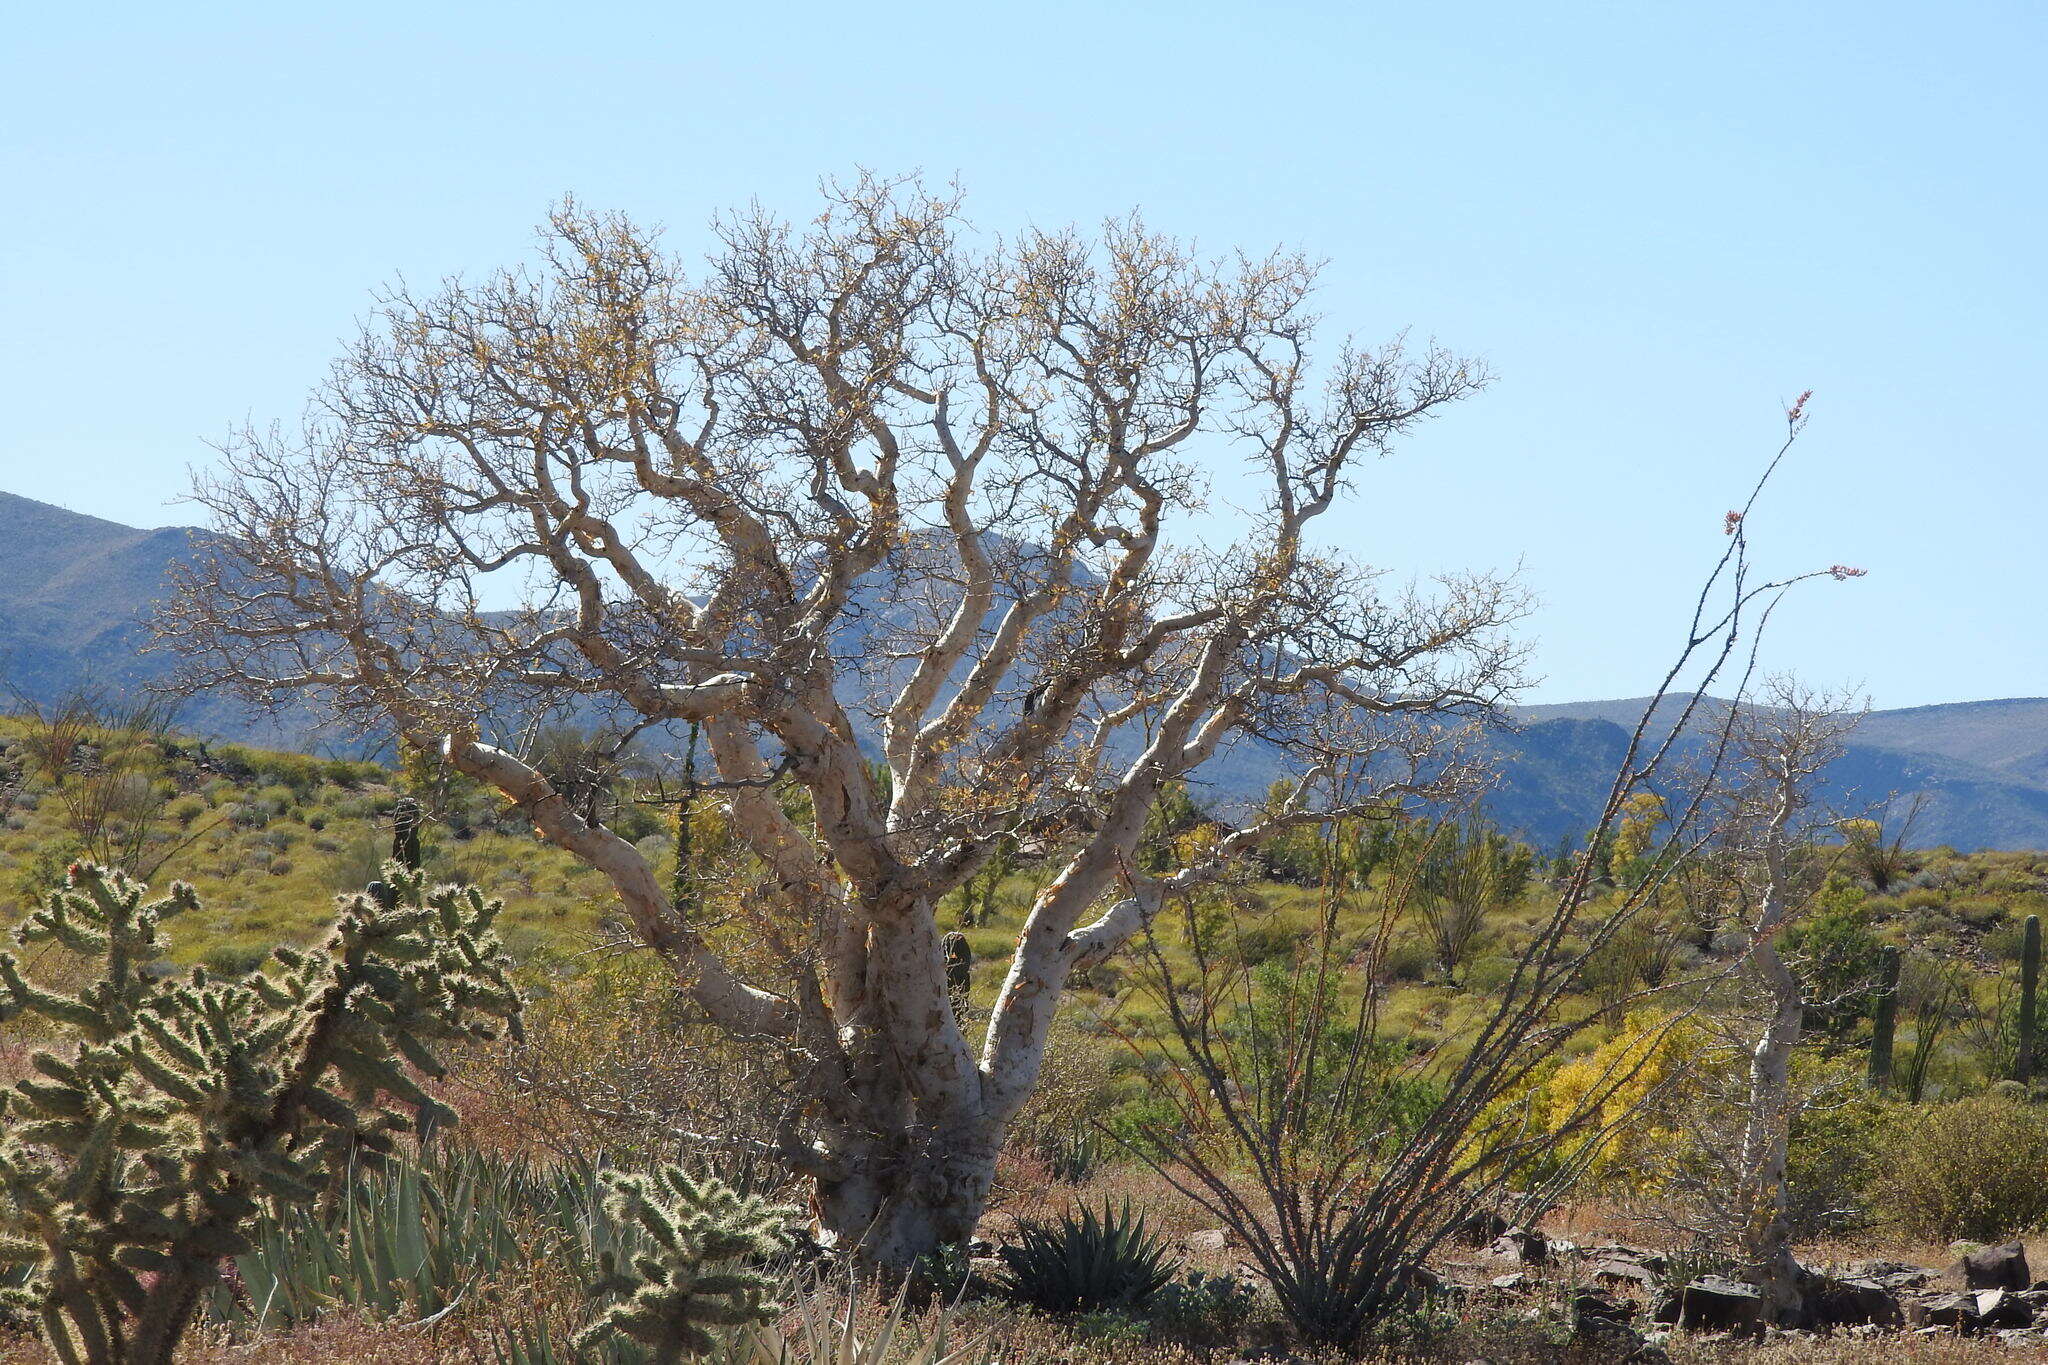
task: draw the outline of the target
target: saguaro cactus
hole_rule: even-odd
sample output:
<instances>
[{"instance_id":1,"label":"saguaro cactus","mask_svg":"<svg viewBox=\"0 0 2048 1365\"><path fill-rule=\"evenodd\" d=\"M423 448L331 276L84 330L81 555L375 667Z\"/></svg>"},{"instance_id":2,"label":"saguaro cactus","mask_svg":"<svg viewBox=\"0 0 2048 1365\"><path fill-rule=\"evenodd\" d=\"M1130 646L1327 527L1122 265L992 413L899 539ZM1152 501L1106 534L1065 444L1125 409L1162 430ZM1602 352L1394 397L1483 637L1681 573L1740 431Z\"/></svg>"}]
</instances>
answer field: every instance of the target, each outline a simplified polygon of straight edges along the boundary
<instances>
[{"instance_id":1,"label":"saguaro cactus","mask_svg":"<svg viewBox=\"0 0 2048 1365\"><path fill-rule=\"evenodd\" d=\"M39 1051L30 1059L38 1074L0 1094L0 1266L27 1267L28 1283L8 1292L12 1306L39 1324L59 1358L74 1365L167 1365L222 1260L249 1249L244 1229L262 1197L309 1201L344 1161L389 1155L406 1122L385 1100L413 1109L415 1122L454 1119L418 1085L405 1063L431 1076L443 1074L435 1044L494 1036L500 1023L516 1027L521 1003L490 925L499 907L471 889L428 887L420 874L387 864L389 882L343 900L330 938L311 953L278 948L272 970L227 983L197 969L186 979L161 980L144 969L163 955L162 921L200 907L189 885L145 903L146 888L118 871L79 863L13 933L23 947L46 942L98 963L97 977L72 996L38 986L10 954L0 953L0 1020L34 1012L77 1040L74 1056Z\"/></svg>"},{"instance_id":2,"label":"saguaro cactus","mask_svg":"<svg viewBox=\"0 0 2048 1365\"><path fill-rule=\"evenodd\" d=\"M2039 916L2030 915L2025 919L2021 963L2021 991L2019 1009L2015 1078L2022 1083L2028 1083L2032 1077L2036 1023L2036 1005L2041 955L2041 929Z\"/></svg>"},{"instance_id":3,"label":"saguaro cactus","mask_svg":"<svg viewBox=\"0 0 2048 1365\"><path fill-rule=\"evenodd\" d=\"M943 940L948 993L957 1003L964 1004L970 993L973 956L971 946L963 933L956 931L946 933Z\"/></svg>"},{"instance_id":4,"label":"saguaro cactus","mask_svg":"<svg viewBox=\"0 0 2048 1365\"><path fill-rule=\"evenodd\" d=\"M393 836L391 858L409 870L418 870L422 861L420 835L422 812L417 800L410 796L401 796L395 805L393 812Z\"/></svg>"},{"instance_id":5,"label":"saguaro cactus","mask_svg":"<svg viewBox=\"0 0 2048 1365\"><path fill-rule=\"evenodd\" d=\"M1881 950L1879 986L1874 1010L1869 1072L1870 1084L1881 1089L1888 1086L1892 1072L1896 1025L1897 997L1901 965L1900 949L1887 944Z\"/></svg>"}]
</instances>

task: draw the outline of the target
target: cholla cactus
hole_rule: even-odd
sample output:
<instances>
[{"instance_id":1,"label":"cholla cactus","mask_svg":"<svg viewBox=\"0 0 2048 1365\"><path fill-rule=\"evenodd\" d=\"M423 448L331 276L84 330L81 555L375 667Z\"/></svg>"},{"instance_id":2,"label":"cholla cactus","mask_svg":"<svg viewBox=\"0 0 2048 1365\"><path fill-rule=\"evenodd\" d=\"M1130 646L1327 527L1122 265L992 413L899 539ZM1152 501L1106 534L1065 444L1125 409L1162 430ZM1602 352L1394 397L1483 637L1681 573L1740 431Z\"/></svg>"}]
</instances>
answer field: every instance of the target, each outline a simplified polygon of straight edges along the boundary
<instances>
[{"instance_id":1,"label":"cholla cactus","mask_svg":"<svg viewBox=\"0 0 2048 1365\"><path fill-rule=\"evenodd\" d=\"M646 1234L649 1246L632 1260L630 1272L606 1259L604 1273L592 1291L598 1294L626 1295L576 1338L576 1347L586 1350L617 1332L647 1347L654 1365L666 1365L710 1353L719 1345L715 1329L767 1324L779 1309L765 1297L774 1279L744 1264L745 1259L771 1256L787 1245L783 1227L791 1212L753 1195L743 1197L712 1176L698 1181L671 1165L650 1175L607 1173L607 1208L618 1221L636 1223Z\"/></svg>"},{"instance_id":2,"label":"cholla cactus","mask_svg":"<svg viewBox=\"0 0 2048 1365\"><path fill-rule=\"evenodd\" d=\"M78 1040L74 1054L35 1053L36 1077L0 1093L0 1265L30 1266L33 1275L11 1305L37 1319L58 1357L71 1364L166 1365L223 1259L250 1249L243 1230L263 1199L312 1200L345 1153L388 1154L407 1122L390 1104L408 1106L419 1124L452 1118L419 1087L404 1062L431 1076L443 1074L434 1045L517 1027L521 1003L490 925L500 907L470 888L428 887L422 875L389 864L389 881L343 899L328 941L311 953L278 948L272 969L230 983L195 969L188 978L160 979L145 969L162 955L161 922L199 906L192 888L176 883L163 899L145 902L146 888L120 872L80 863L14 933L22 946L48 941L99 962L98 977L74 996L48 991L29 981L11 956L0 952L0 1021L28 1011Z\"/></svg>"}]
</instances>

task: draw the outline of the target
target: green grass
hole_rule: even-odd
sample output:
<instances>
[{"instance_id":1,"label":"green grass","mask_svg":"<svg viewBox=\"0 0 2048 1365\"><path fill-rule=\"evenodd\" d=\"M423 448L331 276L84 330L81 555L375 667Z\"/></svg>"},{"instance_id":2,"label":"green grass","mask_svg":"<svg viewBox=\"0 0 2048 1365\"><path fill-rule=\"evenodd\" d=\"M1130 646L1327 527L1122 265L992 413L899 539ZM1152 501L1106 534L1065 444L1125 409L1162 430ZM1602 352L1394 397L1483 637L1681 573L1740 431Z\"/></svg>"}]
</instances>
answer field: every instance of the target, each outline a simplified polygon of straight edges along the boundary
<instances>
[{"instance_id":1,"label":"green grass","mask_svg":"<svg viewBox=\"0 0 2048 1365\"><path fill-rule=\"evenodd\" d=\"M172 951L178 965L254 966L277 943L305 944L330 921L334 896L372 880L390 844L389 813L399 794L394 774L374 764L330 762L227 745L211 746L203 759L192 744L174 743L152 757L145 774L164 796L147 856L163 859L149 879L161 886L176 878L194 884L207 908L205 915L179 924ZM535 837L481 794L464 793L464 805L427 832L427 864L436 874L474 882L506 902L503 935L515 955L585 947L596 937L607 908L604 879ZM15 910L60 878L65 864L92 851L65 799L64 777L54 784L29 763L0 819L0 892ZM0 720L0 757L21 757L22 726Z\"/></svg>"},{"instance_id":2,"label":"green grass","mask_svg":"<svg viewBox=\"0 0 2048 1365\"><path fill-rule=\"evenodd\" d=\"M157 793L150 856L164 855L151 880L192 882L208 910L177 926L173 961L239 971L255 965L278 943L304 944L329 921L333 897L374 877L390 842L390 811L400 792L398 775L377 764L327 760L231 745L175 740L149 747L138 773ZM562 964L602 939L618 907L604 878L539 839L501 799L469 783L433 781L423 794L436 814L423 842L430 872L475 884L507 904L500 929L519 960ZM1885 895L1856 893L1877 937L1966 963L1971 1003L1988 1010L2011 971L2019 922L2029 913L2048 913L2048 854L1929 852L1916 855L1911 875ZM1499 908L1458 989L1447 988L1412 917L1397 919L1378 973L1389 985L1380 1013L1383 1027L1416 1043L1452 1045L1484 1016L1549 901L1540 877L1519 901ZM65 796L70 776L39 771L23 721L0 720L0 890L12 911L60 878L66 862L89 851ZM1286 958L1308 939L1324 908L1321 891L1264 881L1230 887L1238 949L1249 962ZM1158 1005L1138 988L1144 969L1128 956L1094 971L1073 991L1073 1015L1121 1065L1128 1055L1116 1035L1158 1038L1166 1029ZM981 1012L993 1004L1018 928L1050 870L1026 867L999 886L990 922L965 930L975 958L972 999ZM1341 941L1350 960L1361 961L1380 914L1379 889L1369 884L1338 906ZM1961 1029L1950 1032L1943 1072L1950 1087L1985 1080ZM1176 909L1158 924L1158 943L1177 974L1192 968ZM670 856L656 816L630 802L624 809L659 865ZM1835 1045L1854 1052L1869 1036L1866 1020ZM942 928L957 923L956 904L941 908Z\"/></svg>"}]
</instances>

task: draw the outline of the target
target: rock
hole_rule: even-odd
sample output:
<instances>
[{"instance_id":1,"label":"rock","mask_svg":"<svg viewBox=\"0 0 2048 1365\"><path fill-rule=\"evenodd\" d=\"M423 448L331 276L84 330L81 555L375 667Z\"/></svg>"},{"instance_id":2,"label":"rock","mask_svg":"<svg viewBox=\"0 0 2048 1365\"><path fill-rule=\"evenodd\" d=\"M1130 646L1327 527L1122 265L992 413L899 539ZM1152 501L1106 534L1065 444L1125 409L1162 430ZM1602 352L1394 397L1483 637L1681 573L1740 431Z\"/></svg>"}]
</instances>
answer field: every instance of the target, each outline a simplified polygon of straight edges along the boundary
<instances>
[{"instance_id":1,"label":"rock","mask_svg":"<svg viewBox=\"0 0 2048 1365\"><path fill-rule=\"evenodd\" d=\"M1957 1293L1942 1293L1912 1299L1906 1306L1907 1319L1916 1328L1925 1330L1974 1332L1981 1325L1973 1296Z\"/></svg>"},{"instance_id":2,"label":"rock","mask_svg":"<svg viewBox=\"0 0 2048 1365\"><path fill-rule=\"evenodd\" d=\"M1407 1266L1401 1276L1402 1284L1409 1292L1420 1295L1446 1298L1463 1296L1472 1292L1469 1286L1452 1281L1424 1264L1415 1263Z\"/></svg>"},{"instance_id":3,"label":"rock","mask_svg":"<svg viewBox=\"0 0 2048 1365\"><path fill-rule=\"evenodd\" d=\"M1487 1248L1491 1254L1516 1263L1538 1265L1548 1263L1551 1246L1541 1233L1514 1226L1504 1233Z\"/></svg>"},{"instance_id":4,"label":"rock","mask_svg":"<svg viewBox=\"0 0 2048 1365\"><path fill-rule=\"evenodd\" d=\"M1624 1322L1609 1317L1581 1314L1574 1319L1574 1336L1576 1341L1597 1351L1601 1358L1621 1361L1628 1365L1668 1365L1668 1357L1661 1347L1650 1342Z\"/></svg>"},{"instance_id":5,"label":"rock","mask_svg":"<svg viewBox=\"0 0 2048 1365\"><path fill-rule=\"evenodd\" d=\"M1801 1281L1806 1324L1813 1328L1829 1329L1870 1325L1886 1327L1898 1327L1904 1319L1895 1291L1875 1279L1863 1278L1840 1278L1820 1273L1811 1273Z\"/></svg>"},{"instance_id":6,"label":"rock","mask_svg":"<svg viewBox=\"0 0 2048 1365\"><path fill-rule=\"evenodd\" d=\"M1221 1252L1227 1250L1234 1244L1232 1236L1226 1228L1200 1230L1189 1234L1183 1240L1184 1247L1191 1252Z\"/></svg>"},{"instance_id":7,"label":"rock","mask_svg":"<svg viewBox=\"0 0 2048 1365\"><path fill-rule=\"evenodd\" d=\"M1497 1290L1513 1292L1528 1289L1533 1282L1526 1273L1516 1272L1493 1278L1490 1282L1491 1287Z\"/></svg>"},{"instance_id":8,"label":"rock","mask_svg":"<svg viewBox=\"0 0 2048 1365\"><path fill-rule=\"evenodd\" d=\"M1762 1302L1760 1292L1755 1286L1719 1276L1708 1275L1695 1280L1686 1286L1680 1298L1678 1325L1692 1330L1733 1330L1754 1331L1760 1324Z\"/></svg>"},{"instance_id":9,"label":"rock","mask_svg":"<svg viewBox=\"0 0 2048 1365\"><path fill-rule=\"evenodd\" d=\"M1975 1297L1975 1308L1983 1327L2009 1329L2031 1327L2034 1319L2034 1309L2013 1291L2001 1289L1979 1291Z\"/></svg>"},{"instance_id":10,"label":"rock","mask_svg":"<svg viewBox=\"0 0 2048 1365\"><path fill-rule=\"evenodd\" d=\"M1972 1291L1991 1289L2023 1290L2031 1287L2033 1282L2027 1263L2023 1243L2016 1241L1964 1253L1948 1275L1965 1289Z\"/></svg>"},{"instance_id":11,"label":"rock","mask_svg":"<svg viewBox=\"0 0 2048 1365\"><path fill-rule=\"evenodd\" d=\"M1479 1210L1469 1215L1457 1225L1456 1235L1470 1247L1485 1247L1510 1231L1512 1225L1497 1212L1490 1210Z\"/></svg>"},{"instance_id":12,"label":"rock","mask_svg":"<svg viewBox=\"0 0 2048 1365\"><path fill-rule=\"evenodd\" d=\"M1895 1289L1916 1287L1930 1283L1935 1277L1935 1271L1905 1263L1879 1259L1850 1262L1844 1269L1844 1278L1873 1280L1888 1288Z\"/></svg>"},{"instance_id":13,"label":"rock","mask_svg":"<svg viewBox=\"0 0 2048 1365\"><path fill-rule=\"evenodd\" d=\"M1602 1260L1631 1261L1660 1274L1669 1269L1668 1257L1653 1250L1614 1242L1610 1242L1585 1248L1586 1256Z\"/></svg>"},{"instance_id":14,"label":"rock","mask_svg":"<svg viewBox=\"0 0 2048 1365\"><path fill-rule=\"evenodd\" d=\"M1640 1310L1634 1302L1618 1301L1605 1295L1589 1291L1580 1291L1573 1296L1572 1306L1575 1319L1586 1318L1597 1318L1612 1322L1628 1321Z\"/></svg>"},{"instance_id":15,"label":"rock","mask_svg":"<svg viewBox=\"0 0 2048 1365\"><path fill-rule=\"evenodd\" d=\"M1664 1325L1677 1325L1681 1316L1681 1296L1669 1290L1660 1290L1650 1303L1650 1318L1652 1322Z\"/></svg>"},{"instance_id":16,"label":"rock","mask_svg":"<svg viewBox=\"0 0 2048 1365\"><path fill-rule=\"evenodd\" d=\"M1590 1273L1594 1279L1613 1284L1627 1283L1647 1287L1656 1284L1658 1276L1649 1267L1641 1263L1629 1260L1607 1259L1592 1265Z\"/></svg>"}]
</instances>

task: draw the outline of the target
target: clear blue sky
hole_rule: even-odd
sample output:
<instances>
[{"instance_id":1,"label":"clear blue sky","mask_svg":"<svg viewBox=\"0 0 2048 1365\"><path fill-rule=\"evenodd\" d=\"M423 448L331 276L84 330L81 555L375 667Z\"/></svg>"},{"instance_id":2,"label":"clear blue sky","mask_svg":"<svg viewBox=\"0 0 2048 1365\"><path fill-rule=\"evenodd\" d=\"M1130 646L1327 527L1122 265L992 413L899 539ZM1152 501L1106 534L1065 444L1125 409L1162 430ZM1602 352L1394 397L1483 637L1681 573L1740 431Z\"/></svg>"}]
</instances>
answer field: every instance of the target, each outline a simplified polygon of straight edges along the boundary
<instances>
[{"instance_id":1,"label":"clear blue sky","mask_svg":"<svg viewBox=\"0 0 2048 1365\"><path fill-rule=\"evenodd\" d=\"M1368 474L1334 536L1402 574L1519 563L1539 596L1539 700L1632 695L1650 683L1721 520L1773 446L1786 400L1814 388L1810 435L1755 530L1773 568L1861 564L1871 577L1813 591L1787 615L1770 657L1817 682L1862 684L1880 707L2048 692L2047 433L2047 5L2015 3L1214 4L1141 4L40 5L15 12L0 43L0 488L140 525L189 519L173 502L211 439L237 420L292 416L378 281L484 268L516 258L550 201L564 192L670 226L672 242L694 251L708 211L753 197L802 213L818 176L859 166L960 176L983 226L1090 220L1131 207L1209 247L1296 245L1329 259L1323 305L1332 325L1373 339L1405 327L1491 359L1501 382Z\"/></svg>"}]
</instances>

